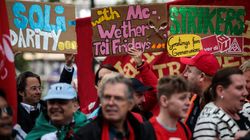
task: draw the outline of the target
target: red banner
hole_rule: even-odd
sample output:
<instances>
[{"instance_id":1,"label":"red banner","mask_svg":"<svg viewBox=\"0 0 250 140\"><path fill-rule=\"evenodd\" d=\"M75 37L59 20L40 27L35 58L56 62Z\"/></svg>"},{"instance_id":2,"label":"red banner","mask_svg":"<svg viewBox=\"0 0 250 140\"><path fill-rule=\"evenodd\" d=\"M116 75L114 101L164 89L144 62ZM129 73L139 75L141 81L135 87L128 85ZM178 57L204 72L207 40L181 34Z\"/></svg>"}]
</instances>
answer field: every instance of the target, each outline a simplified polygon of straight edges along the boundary
<instances>
[{"instance_id":1,"label":"red banner","mask_svg":"<svg viewBox=\"0 0 250 140\"><path fill-rule=\"evenodd\" d=\"M14 112L13 120L16 122L17 102L16 86L15 75L14 58L14 56L11 47L9 32L9 28L7 12L5 2L5 0L1 0L0 3L0 49L0 88L5 94L7 98L8 103L12 108Z\"/></svg>"}]
</instances>

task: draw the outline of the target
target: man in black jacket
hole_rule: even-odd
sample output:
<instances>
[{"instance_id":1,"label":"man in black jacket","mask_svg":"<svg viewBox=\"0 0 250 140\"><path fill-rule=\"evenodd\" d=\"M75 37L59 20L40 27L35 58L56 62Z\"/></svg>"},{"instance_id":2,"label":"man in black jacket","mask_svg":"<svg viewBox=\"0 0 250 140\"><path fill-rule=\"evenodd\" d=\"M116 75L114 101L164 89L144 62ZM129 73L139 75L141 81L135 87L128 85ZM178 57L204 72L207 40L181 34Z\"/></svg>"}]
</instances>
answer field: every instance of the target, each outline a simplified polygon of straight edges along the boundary
<instances>
[{"instance_id":1,"label":"man in black jacket","mask_svg":"<svg viewBox=\"0 0 250 140\"><path fill-rule=\"evenodd\" d=\"M41 104L40 100L42 92L41 91L41 82L40 77L32 72L28 71L27 71L20 74L17 79L17 83L18 103L18 107L17 122L25 133L29 133L33 127L35 123L35 121L39 114L41 110Z\"/></svg>"},{"instance_id":2,"label":"man in black jacket","mask_svg":"<svg viewBox=\"0 0 250 140\"><path fill-rule=\"evenodd\" d=\"M99 112L98 116L95 120L88 124L84 127L80 128L76 135L75 134L75 139L84 139L95 140L106 139L113 140L118 139L137 140L149 140L155 138L154 132L151 125L144 125L139 122L135 115L130 112L134 105L134 97L133 99L134 90L131 85L131 81L120 74L116 73L112 73L104 76L102 83L99 90L99 95L101 102L101 108Z\"/></svg>"}]
</instances>

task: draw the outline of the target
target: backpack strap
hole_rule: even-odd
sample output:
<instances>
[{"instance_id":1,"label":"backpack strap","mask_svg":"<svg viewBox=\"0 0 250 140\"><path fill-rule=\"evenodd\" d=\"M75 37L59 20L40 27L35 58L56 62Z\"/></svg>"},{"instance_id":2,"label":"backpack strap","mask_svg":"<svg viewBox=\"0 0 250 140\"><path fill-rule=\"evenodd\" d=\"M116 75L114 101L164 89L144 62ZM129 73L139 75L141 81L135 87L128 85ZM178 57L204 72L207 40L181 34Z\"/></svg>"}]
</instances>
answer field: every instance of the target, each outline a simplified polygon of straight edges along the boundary
<instances>
[{"instance_id":1,"label":"backpack strap","mask_svg":"<svg viewBox=\"0 0 250 140\"><path fill-rule=\"evenodd\" d=\"M187 127L185 126L183 122L179 120L180 121L178 121L183 129L184 129L186 137L188 140L190 138Z\"/></svg>"}]
</instances>

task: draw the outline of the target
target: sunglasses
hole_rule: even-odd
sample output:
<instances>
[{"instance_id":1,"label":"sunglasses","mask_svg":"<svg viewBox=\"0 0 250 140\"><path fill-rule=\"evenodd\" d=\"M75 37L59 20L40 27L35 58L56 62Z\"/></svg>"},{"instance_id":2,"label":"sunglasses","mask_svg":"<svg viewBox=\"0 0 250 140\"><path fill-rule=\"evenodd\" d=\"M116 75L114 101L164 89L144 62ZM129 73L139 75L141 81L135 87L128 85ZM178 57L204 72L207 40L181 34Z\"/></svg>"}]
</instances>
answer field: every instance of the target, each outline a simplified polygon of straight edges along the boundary
<instances>
[{"instance_id":1,"label":"sunglasses","mask_svg":"<svg viewBox=\"0 0 250 140\"><path fill-rule=\"evenodd\" d=\"M3 113L5 113L9 115L10 116L14 115L13 114L13 112L10 106L8 106L6 107L0 108L0 117L4 116L3 115Z\"/></svg>"}]
</instances>

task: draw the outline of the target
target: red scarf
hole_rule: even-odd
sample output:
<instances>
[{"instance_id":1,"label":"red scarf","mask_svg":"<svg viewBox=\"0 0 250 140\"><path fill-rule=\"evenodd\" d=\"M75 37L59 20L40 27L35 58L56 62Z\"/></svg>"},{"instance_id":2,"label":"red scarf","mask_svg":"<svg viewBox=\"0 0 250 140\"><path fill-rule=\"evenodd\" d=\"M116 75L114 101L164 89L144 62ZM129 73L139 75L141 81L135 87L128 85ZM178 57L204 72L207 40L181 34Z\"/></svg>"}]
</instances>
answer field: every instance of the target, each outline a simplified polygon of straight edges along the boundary
<instances>
[{"instance_id":1,"label":"red scarf","mask_svg":"<svg viewBox=\"0 0 250 140\"><path fill-rule=\"evenodd\" d=\"M109 131L109 124L106 122L101 123L103 124L102 131L102 140L110 140ZM127 123L129 131L129 139L125 138L124 140L135 140L134 132L132 127L128 121Z\"/></svg>"}]
</instances>

